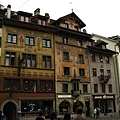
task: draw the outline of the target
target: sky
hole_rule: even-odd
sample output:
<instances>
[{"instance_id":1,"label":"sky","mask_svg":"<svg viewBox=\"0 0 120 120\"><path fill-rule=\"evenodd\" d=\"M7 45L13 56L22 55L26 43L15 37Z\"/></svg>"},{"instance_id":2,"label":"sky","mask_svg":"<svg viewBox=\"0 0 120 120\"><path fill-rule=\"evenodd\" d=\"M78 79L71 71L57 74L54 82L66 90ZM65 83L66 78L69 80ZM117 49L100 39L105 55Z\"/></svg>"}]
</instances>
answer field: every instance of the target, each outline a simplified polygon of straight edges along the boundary
<instances>
[{"instance_id":1,"label":"sky","mask_svg":"<svg viewBox=\"0 0 120 120\"><path fill-rule=\"evenodd\" d=\"M45 13L49 13L51 19L57 20L59 18L66 15L71 13L73 8L73 12L86 24L86 27L83 28L86 29L86 30L88 34L92 34L92 33L106 37L110 37L112 36L119 35L120 37L120 0L0 0L0 4L4 5L5 9L9 3L11 6L11 10L16 11L22 11L32 13L33 13L34 16L34 11L38 8L40 8L40 13L41 15L45 15Z\"/></svg>"}]
</instances>

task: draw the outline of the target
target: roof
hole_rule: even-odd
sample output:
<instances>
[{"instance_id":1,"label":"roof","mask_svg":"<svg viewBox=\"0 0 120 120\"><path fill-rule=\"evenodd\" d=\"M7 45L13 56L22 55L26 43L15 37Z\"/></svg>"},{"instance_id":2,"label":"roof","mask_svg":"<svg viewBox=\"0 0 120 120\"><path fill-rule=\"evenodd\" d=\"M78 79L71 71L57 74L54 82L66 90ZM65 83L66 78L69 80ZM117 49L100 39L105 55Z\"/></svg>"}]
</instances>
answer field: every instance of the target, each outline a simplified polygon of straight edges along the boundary
<instances>
[{"instance_id":1,"label":"roof","mask_svg":"<svg viewBox=\"0 0 120 120\"><path fill-rule=\"evenodd\" d=\"M73 20L76 20L79 24L81 27L82 28L86 26L84 22L73 12L71 13L59 18L60 19L55 20L52 24L54 25L58 24L63 21L67 18L69 18Z\"/></svg>"}]
</instances>

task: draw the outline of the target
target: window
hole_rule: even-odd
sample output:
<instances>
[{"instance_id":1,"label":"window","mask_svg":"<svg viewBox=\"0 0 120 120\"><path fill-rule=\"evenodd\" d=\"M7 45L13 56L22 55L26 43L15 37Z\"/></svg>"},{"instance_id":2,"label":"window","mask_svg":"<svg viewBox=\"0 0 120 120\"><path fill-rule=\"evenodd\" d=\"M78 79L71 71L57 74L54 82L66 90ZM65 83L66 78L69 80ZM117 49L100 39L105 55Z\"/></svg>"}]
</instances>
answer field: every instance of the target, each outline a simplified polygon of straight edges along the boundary
<instances>
[{"instance_id":1,"label":"window","mask_svg":"<svg viewBox=\"0 0 120 120\"><path fill-rule=\"evenodd\" d=\"M82 43L82 41L78 40L78 46L83 46Z\"/></svg>"},{"instance_id":2,"label":"window","mask_svg":"<svg viewBox=\"0 0 120 120\"><path fill-rule=\"evenodd\" d=\"M68 38L67 37L63 37L63 42L64 44L68 44Z\"/></svg>"},{"instance_id":3,"label":"window","mask_svg":"<svg viewBox=\"0 0 120 120\"><path fill-rule=\"evenodd\" d=\"M64 75L70 75L70 68L68 67L64 67Z\"/></svg>"},{"instance_id":4,"label":"window","mask_svg":"<svg viewBox=\"0 0 120 120\"><path fill-rule=\"evenodd\" d=\"M102 62L103 62L103 56L101 55L99 55L99 61Z\"/></svg>"},{"instance_id":5,"label":"window","mask_svg":"<svg viewBox=\"0 0 120 120\"><path fill-rule=\"evenodd\" d=\"M20 21L24 22L24 16L21 16Z\"/></svg>"},{"instance_id":6,"label":"window","mask_svg":"<svg viewBox=\"0 0 120 120\"><path fill-rule=\"evenodd\" d=\"M84 56L80 54L79 55L79 63L84 63Z\"/></svg>"},{"instance_id":7,"label":"window","mask_svg":"<svg viewBox=\"0 0 120 120\"><path fill-rule=\"evenodd\" d=\"M102 84L102 93L103 93L107 92L105 90L105 84Z\"/></svg>"},{"instance_id":8,"label":"window","mask_svg":"<svg viewBox=\"0 0 120 120\"><path fill-rule=\"evenodd\" d=\"M95 54L93 53L91 53L91 58L92 62L95 62Z\"/></svg>"},{"instance_id":9,"label":"window","mask_svg":"<svg viewBox=\"0 0 120 120\"><path fill-rule=\"evenodd\" d=\"M63 84L63 92L66 92L67 94L68 90L68 84Z\"/></svg>"},{"instance_id":10,"label":"window","mask_svg":"<svg viewBox=\"0 0 120 120\"><path fill-rule=\"evenodd\" d=\"M4 84L4 90L7 91L20 91L20 80L16 79L5 79Z\"/></svg>"},{"instance_id":11,"label":"window","mask_svg":"<svg viewBox=\"0 0 120 120\"><path fill-rule=\"evenodd\" d=\"M41 80L40 83L40 92L53 92L53 82L48 80L49 81L43 80Z\"/></svg>"},{"instance_id":12,"label":"window","mask_svg":"<svg viewBox=\"0 0 120 120\"><path fill-rule=\"evenodd\" d=\"M69 53L67 52L63 52L63 59L64 61L68 61L69 59Z\"/></svg>"},{"instance_id":13,"label":"window","mask_svg":"<svg viewBox=\"0 0 120 120\"><path fill-rule=\"evenodd\" d=\"M111 76L111 70L107 70L107 75L110 76Z\"/></svg>"},{"instance_id":14,"label":"window","mask_svg":"<svg viewBox=\"0 0 120 120\"><path fill-rule=\"evenodd\" d=\"M42 59L42 65L43 69L51 69L51 56L43 56Z\"/></svg>"},{"instance_id":15,"label":"window","mask_svg":"<svg viewBox=\"0 0 120 120\"><path fill-rule=\"evenodd\" d=\"M74 26L74 30L77 31L78 31L78 26Z\"/></svg>"},{"instance_id":16,"label":"window","mask_svg":"<svg viewBox=\"0 0 120 120\"><path fill-rule=\"evenodd\" d=\"M73 85L73 90L75 91L79 91L79 82L74 82Z\"/></svg>"},{"instance_id":17,"label":"window","mask_svg":"<svg viewBox=\"0 0 120 120\"><path fill-rule=\"evenodd\" d=\"M34 80L23 80L23 90L27 92L34 92L34 84L37 82Z\"/></svg>"},{"instance_id":18,"label":"window","mask_svg":"<svg viewBox=\"0 0 120 120\"><path fill-rule=\"evenodd\" d=\"M2 37L0 37L0 49L1 47Z\"/></svg>"},{"instance_id":19,"label":"window","mask_svg":"<svg viewBox=\"0 0 120 120\"><path fill-rule=\"evenodd\" d=\"M24 44L29 45L34 45L35 44L34 41L34 37L32 37L26 36L26 43Z\"/></svg>"},{"instance_id":20,"label":"window","mask_svg":"<svg viewBox=\"0 0 120 120\"><path fill-rule=\"evenodd\" d=\"M32 67L32 68L36 67L36 55L28 54L23 54L23 58L25 59L25 66L28 67Z\"/></svg>"},{"instance_id":21,"label":"window","mask_svg":"<svg viewBox=\"0 0 120 120\"><path fill-rule=\"evenodd\" d=\"M51 40L49 39L43 39L42 42L42 46L47 48L50 47L51 47Z\"/></svg>"},{"instance_id":22,"label":"window","mask_svg":"<svg viewBox=\"0 0 120 120\"><path fill-rule=\"evenodd\" d=\"M109 58L108 56L105 56L105 59L106 63L110 63Z\"/></svg>"},{"instance_id":23,"label":"window","mask_svg":"<svg viewBox=\"0 0 120 120\"><path fill-rule=\"evenodd\" d=\"M38 20L38 24L41 25L42 25L42 20Z\"/></svg>"},{"instance_id":24,"label":"window","mask_svg":"<svg viewBox=\"0 0 120 120\"><path fill-rule=\"evenodd\" d=\"M25 22L29 22L29 17L26 17L25 20Z\"/></svg>"},{"instance_id":25,"label":"window","mask_svg":"<svg viewBox=\"0 0 120 120\"><path fill-rule=\"evenodd\" d=\"M109 93L112 93L112 84L109 84Z\"/></svg>"},{"instance_id":26,"label":"window","mask_svg":"<svg viewBox=\"0 0 120 120\"><path fill-rule=\"evenodd\" d=\"M96 68L93 68L93 76L97 76L97 73Z\"/></svg>"},{"instance_id":27,"label":"window","mask_svg":"<svg viewBox=\"0 0 120 120\"><path fill-rule=\"evenodd\" d=\"M29 22L29 18L30 17L22 16L20 17L20 21L25 22Z\"/></svg>"},{"instance_id":28,"label":"window","mask_svg":"<svg viewBox=\"0 0 120 120\"><path fill-rule=\"evenodd\" d=\"M106 49L106 45L102 45L102 49Z\"/></svg>"},{"instance_id":29,"label":"window","mask_svg":"<svg viewBox=\"0 0 120 120\"><path fill-rule=\"evenodd\" d=\"M8 66L15 66L15 52L6 52L5 65Z\"/></svg>"},{"instance_id":30,"label":"window","mask_svg":"<svg viewBox=\"0 0 120 120\"><path fill-rule=\"evenodd\" d=\"M94 84L94 93L98 93L98 84Z\"/></svg>"},{"instance_id":31,"label":"window","mask_svg":"<svg viewBox=\"0 0 120 120\"><path fill-rule=\"evenodd\" d=\"M46 25L46 21L43 20L43 25L45 26Z\"/></svg>"},{"instance_id":32,"label":"window","mask_svg":"<svg viewBox=\"0 0 120 120\"><path fill-rule=\"evenodd\" d=\"M12 34L8 33L8 34L7 42L10 43L17 43L17 35L16 34Z\"/></svg>"},{"instance_id":33,"label":"window","mask_svg":"<svg viewBox=\"0 0 120 120\"><path fill-rule=\"evenodd\" d=\"M93 42L92 41L88 41L88 45L91 46L93 45Z\"/></svg>"},{"instance_id":34,"label":"window","mask_svg":"<svg viewBox=\"0 0 120 120\"><path fill-rule=\"evenodd\" d=\"M100 69L100 75L104 75L104 70L102 69Z\"/></svg>"},{"instance_id":35,"label":"window","mask_svg":"<svg viewBox=\"0 0 120 120\"><path fill-rule=\"evenodd\" d=\"M88 92L88 88L87 84L83 84L83 92L86 93Z\"/></svg>"},{"instance_id":36,"label":"window","mask_svg":"<svg viewBox=\"0 0 120 120\"><path fill-rule=\"evenodd\" d=\"M65 23L64 26L65 28L69 28L68 25L68 23Z\"/></svg>"},{"instance_id":37,"label":"window","mask_svg":"<svg viewBox=\"0 0 120 120\"><path fill-rule=\"evenodd\" d=\"M85 76L85 69L81 69L80 67L79 72L80 76Z\"/></svg>"}]
</instances>

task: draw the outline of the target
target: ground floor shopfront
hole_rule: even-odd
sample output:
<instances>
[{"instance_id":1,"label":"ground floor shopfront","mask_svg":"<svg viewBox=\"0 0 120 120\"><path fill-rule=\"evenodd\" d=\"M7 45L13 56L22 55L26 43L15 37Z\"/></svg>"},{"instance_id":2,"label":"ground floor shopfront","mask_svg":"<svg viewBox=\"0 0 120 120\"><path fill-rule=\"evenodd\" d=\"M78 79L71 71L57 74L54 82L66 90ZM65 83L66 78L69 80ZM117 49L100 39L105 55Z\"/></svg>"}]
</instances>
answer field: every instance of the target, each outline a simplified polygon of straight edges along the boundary
<instances>
[{"instance_id":1,"label":"ground floor shopfront","mask_svg":"<svg viewBox=\"0 0 120 120\"><path fill-rule=\"evenodd\" d=\"M98 109L99 107L100 114L106 115L111 114L118 114L119 112L119 110L117 108L117 101L115 97L115 95L95 95L91 96L93 97L93 109L97 107Z\"/></svg>"}]
</instances>

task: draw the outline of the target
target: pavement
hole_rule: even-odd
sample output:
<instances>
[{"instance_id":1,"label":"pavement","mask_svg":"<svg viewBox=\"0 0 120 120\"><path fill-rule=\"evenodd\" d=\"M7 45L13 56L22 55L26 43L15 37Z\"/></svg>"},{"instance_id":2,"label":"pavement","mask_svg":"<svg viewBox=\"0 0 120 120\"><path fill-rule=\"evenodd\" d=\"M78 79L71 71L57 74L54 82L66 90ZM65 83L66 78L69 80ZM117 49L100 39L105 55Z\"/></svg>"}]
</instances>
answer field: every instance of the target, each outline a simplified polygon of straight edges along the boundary
<instances>
[{"instance_id":1,"label":"pavement","mask_svg":"<svg viewBox=\"0 0 120 120\"><path fill-rule=\"evenodd\" d=\"M103 118L105 117L101 118L103 117L99 118L91 118L87 117L87 120L120 120L120 116L116 116L118 117L107 117Z\"/></svg>"}]
</instances>

